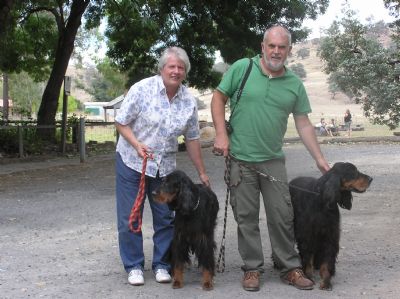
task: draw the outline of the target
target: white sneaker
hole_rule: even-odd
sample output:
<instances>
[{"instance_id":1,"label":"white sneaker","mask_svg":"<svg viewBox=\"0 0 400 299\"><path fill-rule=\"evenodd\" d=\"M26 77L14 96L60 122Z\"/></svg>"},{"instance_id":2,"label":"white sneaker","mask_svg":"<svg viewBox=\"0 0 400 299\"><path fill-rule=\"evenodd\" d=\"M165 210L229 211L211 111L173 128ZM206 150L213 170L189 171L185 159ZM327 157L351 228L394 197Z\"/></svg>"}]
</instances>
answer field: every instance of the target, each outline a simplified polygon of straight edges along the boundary
<instances>
[{"instance_id":1,"label":"white sneaker","mask_svg":"<svg viewBox=\"0 0 400 299\"><path fill-rule=\"evenodd\" d=\"M144 285L144 278L143 271L140 269L134 269L129 272L128 281L131 285L137 286Z\"/></svg>"},{"instance_id":2,"label":"white sneaker","mask_svg":"<svg viewBox=\"0 0 400 299\"><path fill-rule=\"evenodd\" d=\"M168 283L172 281L171 276L166 269L157 269L155 272L155 277L157 282L162 283Z\"/></svg>"}]
</instances>

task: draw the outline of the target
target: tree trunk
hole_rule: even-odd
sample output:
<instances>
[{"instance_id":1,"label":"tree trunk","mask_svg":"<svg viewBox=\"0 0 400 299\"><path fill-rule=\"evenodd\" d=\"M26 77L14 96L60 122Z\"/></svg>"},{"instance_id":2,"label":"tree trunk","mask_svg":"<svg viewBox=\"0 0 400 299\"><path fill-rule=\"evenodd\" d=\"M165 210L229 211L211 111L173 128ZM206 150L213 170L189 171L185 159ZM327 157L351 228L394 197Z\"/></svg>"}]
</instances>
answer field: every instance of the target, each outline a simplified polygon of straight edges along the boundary
<instances>
[{"instance_id":1,"label":"tree trunk","mask_svg":"<svg viewBox=\"0 0 400 299\"><path fill-rule=\"evenodd\" d=\"M52 70L43 94L42 99L38 113L38 125L54 125L58 105L58 101L65 74L68 66L69 61L73 51L76 35L81 23L82 16L91 0L74 0L71 7L71 11L65 27L63 27L59 33L59 38L57 46L55 58ZM44 140L55 141L55 129L51 129L38 129L39 135Z\"/></svg>"},{"instance_id":2,"label":"tree trunk","mask_svg":"<svg viewBox=\"0 0 400 299\"><path fill-rule=\"evenodd\" d=\"M13 7L14 3L14 1L12 0L0 0L0 35L4 33L8 28L8 27L10 20L10 13Z\"/></svg>"},{"instance_id":3,"label":"tree trunk","mask_svg":"<svg viewBox=\"0 0 400 299\"><path fill-rule=\"evenodd\" d=\"M7 123L9 119L9 90L8 79L8 75L7 73L3 73L3 120L7 126Z\"/></svg>"}]
</instances>

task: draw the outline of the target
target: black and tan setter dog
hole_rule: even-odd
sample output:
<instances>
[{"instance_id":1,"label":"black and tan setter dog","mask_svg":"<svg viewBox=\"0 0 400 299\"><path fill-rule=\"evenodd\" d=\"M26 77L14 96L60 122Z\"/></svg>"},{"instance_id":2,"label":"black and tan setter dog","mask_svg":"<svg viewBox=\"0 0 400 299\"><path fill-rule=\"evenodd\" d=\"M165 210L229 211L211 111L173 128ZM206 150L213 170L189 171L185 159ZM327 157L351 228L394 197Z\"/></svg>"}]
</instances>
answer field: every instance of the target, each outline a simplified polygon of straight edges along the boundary
<instances>
[{"instance_id":1,"label":"black and tan setter dog","mask_svg":"<svg viewBox=\"0 0 400 299\"><path fill-rule=\"evenodd\" d=\"M294 229L297 246L301 259L303 269L307 277L313 280L313 275L314 269L319 270L320 280L320 289L327 290L332 290L331 278L335 273L335 267L337 256L339 251L340 229L340 214L338 206L342 208L350 210L352 206L352 192L362 193L366 191L372 181L371 177L358 171L356 167L350 163L338 162L325 174L318 179L310 177L299 177L292 180L289 184L290 193L294 211Z\"/></svg>"},{"instance_id":2,"label":"black and tan setter dog","mask_svg":"<svg viewBox=\"0 0 400 299\"><path fill-rule=\"evenodd\" d=\"M158 202L167 203L172 210L175 210L175 221L174 236L170 250L170 260L172 268L173 281L172 288L183 288L183 276L184 266L190 263L190 255L193 254L197 257L198 262L198 266L202 268L202 275L203 277L202 286L204 290L209 290L213 289L213 279L215 272L215 258L214 254L216 247L214 237L214 233L219 206L217 198L215 194L210 188L200 184L194 184L188 176L179 169L166 176L159 188L154 193L154 197Z\"/></svg>"}]
</instances>

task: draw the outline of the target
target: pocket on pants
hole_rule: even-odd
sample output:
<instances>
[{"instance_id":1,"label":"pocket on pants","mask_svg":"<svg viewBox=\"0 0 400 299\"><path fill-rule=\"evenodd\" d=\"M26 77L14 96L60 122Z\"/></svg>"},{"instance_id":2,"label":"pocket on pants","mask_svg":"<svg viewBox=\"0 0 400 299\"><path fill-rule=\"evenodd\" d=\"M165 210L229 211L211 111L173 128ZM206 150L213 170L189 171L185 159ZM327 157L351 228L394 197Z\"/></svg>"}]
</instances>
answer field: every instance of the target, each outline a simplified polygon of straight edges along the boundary
<instances>
[{"instance_id":1,"label":"pocket on pants","mask_svg":"<svg viewBox=\"0 0 400 299\"><path fill-rule=\"evenodd\" d=\"M237 185L241 183L241 174L239 165L233 161L232 161L231 165L230 174L230 180L229 184L233 187L230 187L230 197L229 199L232 209L235 220L237 220L237 199L235 195L235 190Z\"/></svg>"}]
</instances>

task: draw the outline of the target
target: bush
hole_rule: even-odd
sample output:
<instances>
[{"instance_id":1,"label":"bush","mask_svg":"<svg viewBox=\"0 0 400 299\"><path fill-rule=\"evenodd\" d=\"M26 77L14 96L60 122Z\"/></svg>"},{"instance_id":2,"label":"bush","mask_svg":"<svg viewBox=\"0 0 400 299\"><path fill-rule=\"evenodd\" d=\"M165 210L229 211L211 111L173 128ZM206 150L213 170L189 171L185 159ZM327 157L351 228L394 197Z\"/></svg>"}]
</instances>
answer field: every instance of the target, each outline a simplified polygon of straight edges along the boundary
<instances>
[{"instance_id":1,"label":"bush","mask_svg":"<svg viewBox=\"0 0 400 299\"><path fill-rule=\"evenodd\" d=\"M19 130L17 126L10 126L6 129L0 130L0 152L10 155L19 153ZM28 128L24 127L22 133L23 145L24 153L29 155L34 154L39 154L43 152L44 144L42 140L37 136L36 127Z\"/></svg>"}]
</instances>

